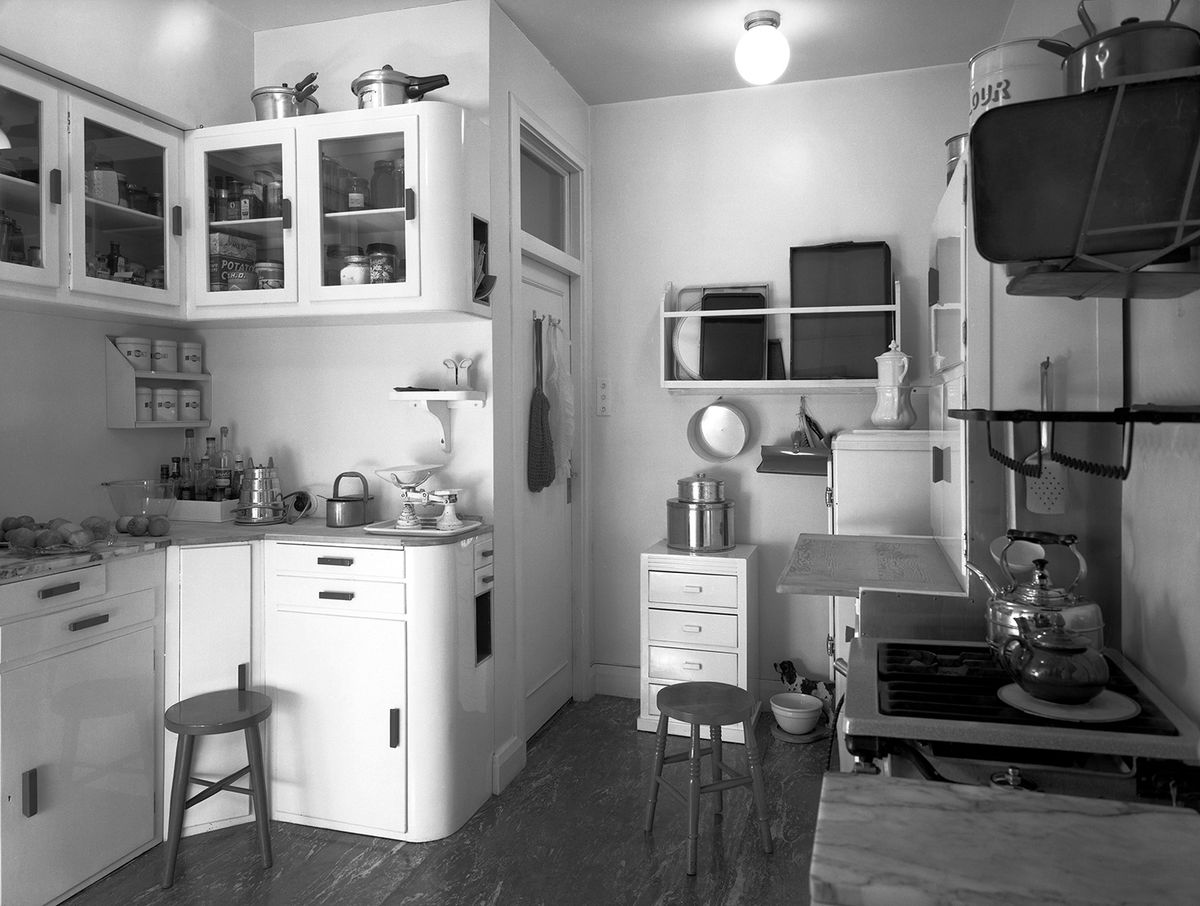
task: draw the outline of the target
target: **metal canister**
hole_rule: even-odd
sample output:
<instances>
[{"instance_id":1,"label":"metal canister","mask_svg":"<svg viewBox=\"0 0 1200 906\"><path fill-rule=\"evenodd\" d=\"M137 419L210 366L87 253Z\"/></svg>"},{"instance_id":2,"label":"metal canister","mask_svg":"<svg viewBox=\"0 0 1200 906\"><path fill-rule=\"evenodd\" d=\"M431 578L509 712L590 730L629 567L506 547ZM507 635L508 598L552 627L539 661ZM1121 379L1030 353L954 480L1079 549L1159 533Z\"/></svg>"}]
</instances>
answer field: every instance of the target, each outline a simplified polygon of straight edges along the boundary
<instances>
[{"instance_id":1,"label":"metal canister","mask_svg":"<svg viewBox=\"0 0 1200 906\"><path fill-rule=\"evenodd\" d=\"M716 552L729 550L735 547L733 501L724 499L723 482L709 478L703 473L678 480L679 498L668 500L668 529L667 544L669 548L694 552Z\"/></svg>"}]
</instances>

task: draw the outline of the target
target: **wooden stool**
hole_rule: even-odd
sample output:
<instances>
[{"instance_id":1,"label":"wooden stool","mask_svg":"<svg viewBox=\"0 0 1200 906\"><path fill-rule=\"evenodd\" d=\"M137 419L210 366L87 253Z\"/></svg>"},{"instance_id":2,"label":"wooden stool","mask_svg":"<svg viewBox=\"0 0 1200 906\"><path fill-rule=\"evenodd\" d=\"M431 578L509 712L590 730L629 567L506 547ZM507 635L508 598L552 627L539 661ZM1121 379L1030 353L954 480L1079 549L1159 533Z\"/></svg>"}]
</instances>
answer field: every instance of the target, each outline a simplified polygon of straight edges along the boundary
<instances>
[{"instance_id":1,"label":"wooden stool","mask_svg":"<svg viewBox=\"0 0 1200 906\"><path fill-rule=\"evenodd\" d=\"M723 791L736 786L751 785L763 851L772 854L773 849L767 817L765 794L760 761L751 720L757 703L749 692L733 685L711 682L687 682L665 687L658 693L657 704L660 714L657 735L654 767L649 786L645 823L646 833L652 830L659 786L664 786L688 806L688 875L696 875L700 794L713 792L717 794L715 812L720 813L723 807ZM748 775L735 774L722 760L721 727L739 723L744 727ZM691 725L690 751L665 756L668 721L672 718ZM687 796L661 776L663 765L684 761L689 761L689 782ZM711 754L713 783L701 784L701 758ZM709 726L711 748L700 749L700 726Z\"/></svg>"},{"instance_id":2,"label":"wooden stool","mask_svg":"<svg viewBox=\"0 0 1200 906\"><path fill-rule=\"evenodd\" d=\"M165 728L180 735L177 747L171 793L168 835L161 886L164 890L172 886L185 810L221 791L228 790L250 796L253 802L263 869L271 868L272 860L268 823L269 816L262 747L258 727L272 711L272 700L259 692L231 689L202 694L179 702L168 709L164 716ZM249 765L218 781L210 781L190 776L195 740L198 736L223 734L244 730ZM192 782L208 788L187 799L187 788ZM248 772L250 776L249 788L231 786Z\"/></svg>"}]
</instances>

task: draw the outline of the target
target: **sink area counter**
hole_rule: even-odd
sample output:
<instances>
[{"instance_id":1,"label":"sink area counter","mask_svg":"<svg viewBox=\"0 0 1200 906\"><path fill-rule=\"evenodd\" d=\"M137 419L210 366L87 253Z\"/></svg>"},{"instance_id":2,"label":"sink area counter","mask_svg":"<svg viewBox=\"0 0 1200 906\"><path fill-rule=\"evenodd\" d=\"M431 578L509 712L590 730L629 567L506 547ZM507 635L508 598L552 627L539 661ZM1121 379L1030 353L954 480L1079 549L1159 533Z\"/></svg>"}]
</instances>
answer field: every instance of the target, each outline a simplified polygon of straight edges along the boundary
<instances>
[{"instance_id":1,"label":"sink area counter","mask_svg":"<svg viewBox=\"0 0 1200 906\"><path fill-rule=\"evenodd\" d=\"M1004 903L1010 906L1111 906L1134 903L1194 904L1200 891L1195 859L1200 849L1200 814L1185 808L1169 808L1125 802L854 774L825 774L822 785L810 875L812 906L868 906L878 904Z\"/></svg>"}]
</instances>

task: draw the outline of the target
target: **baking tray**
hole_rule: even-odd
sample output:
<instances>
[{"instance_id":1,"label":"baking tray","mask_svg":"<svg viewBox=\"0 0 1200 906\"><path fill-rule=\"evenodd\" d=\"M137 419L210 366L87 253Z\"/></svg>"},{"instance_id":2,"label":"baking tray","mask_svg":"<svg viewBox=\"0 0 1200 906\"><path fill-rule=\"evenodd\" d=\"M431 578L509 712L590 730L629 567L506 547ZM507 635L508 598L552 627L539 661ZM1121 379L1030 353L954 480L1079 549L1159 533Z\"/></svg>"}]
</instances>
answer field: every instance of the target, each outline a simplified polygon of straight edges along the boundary
<instances>
[{"instance_id":1,"label":"baking tray","mask_svg":"<svg viewBox=\"0 0 1200 906\"><path fill-rule=\"evenodd\" d=\"M767 332L766 315L700 318L699 374L701 380L764 380L766 375ZM766 308L765 294L754 292L707 292L702 298L700 305L702 312L729 311Z\"/></svg>"}]
</instances>

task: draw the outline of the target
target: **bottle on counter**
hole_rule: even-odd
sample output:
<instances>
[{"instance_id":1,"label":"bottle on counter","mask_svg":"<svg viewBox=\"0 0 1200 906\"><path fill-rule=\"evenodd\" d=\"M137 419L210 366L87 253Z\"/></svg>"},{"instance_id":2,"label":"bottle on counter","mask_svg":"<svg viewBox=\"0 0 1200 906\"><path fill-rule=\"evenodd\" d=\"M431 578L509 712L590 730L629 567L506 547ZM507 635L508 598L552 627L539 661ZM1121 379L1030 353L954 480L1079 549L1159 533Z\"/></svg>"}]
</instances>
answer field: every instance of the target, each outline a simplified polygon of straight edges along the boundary
<instances>
[{"instance_id":1,"label":"bottle on counter","mask_svg":"<svg viewBox=\"0 0 1200 906\"><path fill-rule=\"evenodd\" d=\"M179 499L182 491L181 478L181 457L172 457L170 470L168 479L171 485L171 494L177 499Z\"/></svg>"},{"instance_id":2,"label":"bottle on counter","mask_svg":"<svg viewBox=\"0 0 1200 906\"><path fill-rule=\"evenodd\" d=\"M223 497L215 497L215 467L217 451L215 437L209 435L206 439L206 448L201 458L201 465L196 484L196 500L204 500L223 499Z\"/></svg>"},{"instance_id":3,"label":"bottle on counter","mask_svg":"<svg viewBox=\"0 0 1200 906\"><path fill-rule=\"evenodd\" d=\"M220 437L216 457L214 461L214 489L218 499L233 499L232 483L233 463L232 450L227 447L229 430L227 426L221 426L219 430Z\"/></svg>"},{"instance_id":4,"label":"bottle on counter","mask_svg":"<svg viewBox=\"0 0 1200 906\"><path fill-rule=\"evenodd\" d=\"M195 500L195 476L191 461L189 457L183 456L180 462L180 487L178 499L185 500Z\"/></svg>"},{"instance_id":5,"label":"bottle on counter","mask_svg":"<svg viewBox=\"0 0 1200 906\"><path fill-rule=\"evenodd\" d=\"M167 464L160 464L160 482L169 482L171 474L171 467Z\"/></svg>"},{"instance_id":6,"label":"bottle on counter","mask_svg":"<svg viewBox=\"0 0 1200 906\"><path fill-rule=\"evenodd\" d=\"M232 478L232 495L233 499L240 499L243 480L245 472L245 463L241 452L235 454Z\"/></svg>"}]
</instances>

